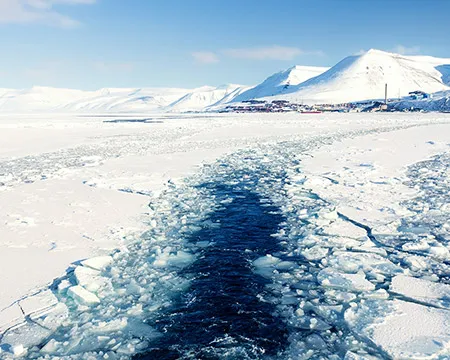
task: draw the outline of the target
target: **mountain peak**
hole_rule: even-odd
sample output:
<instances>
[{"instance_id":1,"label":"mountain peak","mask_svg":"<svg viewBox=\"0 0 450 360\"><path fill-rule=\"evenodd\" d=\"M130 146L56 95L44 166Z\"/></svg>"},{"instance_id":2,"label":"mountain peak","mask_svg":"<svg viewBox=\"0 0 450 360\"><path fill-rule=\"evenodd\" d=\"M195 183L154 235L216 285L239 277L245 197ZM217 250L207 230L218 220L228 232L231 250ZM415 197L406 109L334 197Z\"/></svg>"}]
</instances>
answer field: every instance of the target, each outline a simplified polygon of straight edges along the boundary
<instances>
[{"instance_id":1,"label":"mountain peak","mask_svg":"<svg viewBox=\"0 0 450 360\"><path fill-rule=\"evenodd\" d=\"M296 65L285 70L279 72L272 75L256 86L242 93L233 100L238 102L262 97L273 96L283 93L287 88L295 86L304 82L307 80L319 75L328 70L328 68L324 67L306 66Z\"/></svg>"},{"instance_id":2,"label":"mountain peak","mask_svg":"<svg viewBox=\"0 0 450 360\"><path fill-rule=\"evenodd\" d=\"M377 49L372 48L370 49L365 53L368 54L388 54L387 52Z\"/></svg>"},{"instance_id":3,"label":"mountain peak","mask_svg":"<svg viewBox=\"0 0 450 360\"><path fill-rule=\"evenodd\" d=\"M292 101L305 101L311 103L342 103L351 101L380 99L384 98L384 86L388 83L388 97L394 97L406 95L411 91L420 90L430 93L449 89L446 74L450 72L446 66L446 59L428 58L427 59L404 56L375 49L370 50L358 56L350 56L344 59L326 72L299 85L284 90L281 98Z\"/></svg>"},{"instance_id":4,"label":"mountain peak","mask_svg":"<svg viewBox=\"0 0 450 360\"><path fill-rule=\"evenodd\" d=\"M359 58L374 57L374 56L379 57L398 57L402 55L398 54L382 50L372 48L367 51L363 53L359 56Z\"/></svg>"}]
</instances>

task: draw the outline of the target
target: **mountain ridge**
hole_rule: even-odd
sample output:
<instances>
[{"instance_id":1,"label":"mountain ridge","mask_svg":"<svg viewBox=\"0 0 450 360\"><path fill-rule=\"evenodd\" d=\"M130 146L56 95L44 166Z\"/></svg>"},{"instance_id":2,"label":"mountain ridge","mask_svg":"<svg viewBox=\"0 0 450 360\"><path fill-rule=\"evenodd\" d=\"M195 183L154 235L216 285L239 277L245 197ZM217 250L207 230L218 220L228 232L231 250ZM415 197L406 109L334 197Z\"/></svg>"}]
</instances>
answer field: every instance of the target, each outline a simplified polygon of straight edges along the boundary
<instances>
[{"instance_id":1,"label":"mountain ridge","mask_svg":"<svg viewBox=\"0 0 450 360\"><path fill-rule=\"evenodd\" d=\"M234 84L226 84L218 86L204 86L193 89L179 88L104 88L93 91L35 86L30 89L10 89L0 88L0 112L48 112L55 111L72 113L178 112L193 111L212 111L221 109L229 104L256 99L270 101L277 99L306 104L323 103L340 103L380 99L384 97L384 84L388 83L388 96L400 98L412 91L419 90L430 93L450 90L450 59L422 55L408 56L372 49L362 54L347 56L331 68L310 66L296 65L271 75L259 84L252 87Z\"/></svg>"}]
</instances>

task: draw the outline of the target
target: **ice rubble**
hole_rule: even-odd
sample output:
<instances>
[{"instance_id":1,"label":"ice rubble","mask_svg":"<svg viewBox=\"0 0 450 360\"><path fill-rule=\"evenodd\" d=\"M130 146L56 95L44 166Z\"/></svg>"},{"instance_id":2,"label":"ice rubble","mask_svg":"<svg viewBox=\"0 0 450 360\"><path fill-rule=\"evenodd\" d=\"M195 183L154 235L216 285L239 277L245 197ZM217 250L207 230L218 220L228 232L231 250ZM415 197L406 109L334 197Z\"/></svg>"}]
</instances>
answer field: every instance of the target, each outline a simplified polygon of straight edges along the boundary
<instances>
[{"instance_id":1,"label":"ice rubble","mask_svg":"<svg viewBox=\"0 0 450 360\"><path fill-rule=\"evenodd\" d=\"M59 358L64 359L124 359L145 350L153 340L163 335L154 330L152 323L159 311L171 303L171 299L189 286L189 280L180 275L179 270L191 264L209 243L189 243L184 240L202 228L221 225L208 222L208 214L220 208L226 200L218 201L200 185L209 182L221 182L231 186L242 183L279 208L285 220L273 238L283 246L283 251L261 257L253 262L255 272L271 280L268 286L271 297L260 300L276 304L278 314L290 329L289 346L279 357L302 359L371 359L388 357L411 359L445 358L450 356L450 314L448 310L449 288L443 283L448 277L448 210L445 202L448 169L442 169L449 159L443 158L422 164L411 182L423 192L423 196L404 205L417 214L405 219L398 235L372 234L356 223L352 223L333 206L309 191L306 185L309 179L302 175L300 153L321 143L317 142L287 143L239 152L203 168L201 172L178 185L171 183L163 194L149 205L149 231L123 249L109 256L85 260L64 278L56 282L46 310L28 315L24 306L26 322L8 328L0 340L1 355L4 359L25 357L29 359ZM418 164L410 170L415 174Z\"/></svg>"}]
</instances>

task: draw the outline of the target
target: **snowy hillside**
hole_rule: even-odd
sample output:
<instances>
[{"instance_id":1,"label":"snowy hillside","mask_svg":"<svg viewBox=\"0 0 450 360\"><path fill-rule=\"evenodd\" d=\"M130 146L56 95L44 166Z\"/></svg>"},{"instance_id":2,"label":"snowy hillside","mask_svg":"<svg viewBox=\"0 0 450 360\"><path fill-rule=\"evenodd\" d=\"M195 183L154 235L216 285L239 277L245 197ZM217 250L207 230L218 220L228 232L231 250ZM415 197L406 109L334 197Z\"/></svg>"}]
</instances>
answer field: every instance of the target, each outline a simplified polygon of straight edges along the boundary
<instances>
[{"instance_id":1,"label":"snowy hillside","mask_svg":"<svg viewBox=\"0 0 450 360\"><path fill-rule=\"evenodd\" d=\"M168 106L165 110L174 112L191 111L201 111L210 106L225 103L231 100L242 91L249 88L233 84L229 84L217 87L211 87L207 86L196 89L180 98Z\"/></svg>"},{"instance_id":2,"label":"snowy hillside","mask_svg":"<svg viewBox=\"0 0 450 360\"><path fill-rule=\"evenodd\" d=\"M224 85L219 87L211 87L207 86L195 89L171 88L106 88L95 91L87 91L42 87L34 87L30 89L19 90L7 89L0 89L0 112L11 113L44 112L49 111L75 113L92 113L166 111L182 112L187 111L200 111L212 105L230 101L237 95L249 88L238 85Z\"/></svg>"},{"instance_id":3,"label":"snowy hillside","mask_svg":"<svg viewBox=\"0 0 450 360\"><path fill-rule=\"evenodd\" d=\"M0 91L0 111L16 113L19 112L54 111L61 112L125 112L158 110L174 101L189 92L191 90L186 89L166 88L145 89L123 88L107 88L96 91L86 91L41 87L33 87L32 89L22 90L12 90Z\"/></svg>"},{"instance_id":4,"label":"snowy hillside","mask_svg":"<svg viewBox=\"0 0 450 360\"><path fill-rule=\"evenodd\" d=\"M72 112L119 112L152 111L158 110L174 101L189 92L189 89L167 88L129 89L102 89L90 94L86 94L87 96L80 100L77 100L60 107L60 109Z\"/></svg>"},{"instance_id":5,"label":"snowy hillside","mask_svg":"<svg viewBox=\"0 0 450 360\"><path fill-rule=\"evenodd\" d=\"M0 111L5 112L21 112L50 110L58 107L70 101L79 100L85 97L92 96L93 92L87 92L78 90L43 87L34 86L33 88L24 90L4 89L0 89Z\"/></svg>"},{"instance_id":6,"label":"snowy hillside","mask_svg":"<svg viewBox=\"0 0 450 360\"><path fill-rule=\"evenodd\" d=\"M239 87L225 95L225 96L215 103L205 108L204 110L210 110L218 108L222 107L220 106L234 101L234 99L242 94L252 88L253 87L245 86L239 86Z\"/></svg>"},{"instance_id":7,"label":"snowy hillside","mask_svg":"<svg viewBox=\"0 0 450 360\"><path fill-rule=\"evenodd\" d=\"M421 90L427 92L435 92L449 89L450 59L444 59L422 56L407 56L375 50L371 50L361 55L347 57L326 72L296 86L285 89L276 97L296 102L317 103L337 103L371 99L379 99L384 97L384 84L388 83L388 96L394 97L407 95L410 91Z\"/></svg>"},{"instance_id":8,"label":"snowy hillside","mask_svg":"<svg viewBox=\"0 0 450 360\"><path fill-rule=\"evenodd\" d=\"M278 95L289 89L291 87L299 84L313 77L315 77L330 69L326 67L300 66L295 66L277 73L269 77L259 85L244 92L233 100L237 102L258 98L277 95Z\"/></svg>"}]
</instances>

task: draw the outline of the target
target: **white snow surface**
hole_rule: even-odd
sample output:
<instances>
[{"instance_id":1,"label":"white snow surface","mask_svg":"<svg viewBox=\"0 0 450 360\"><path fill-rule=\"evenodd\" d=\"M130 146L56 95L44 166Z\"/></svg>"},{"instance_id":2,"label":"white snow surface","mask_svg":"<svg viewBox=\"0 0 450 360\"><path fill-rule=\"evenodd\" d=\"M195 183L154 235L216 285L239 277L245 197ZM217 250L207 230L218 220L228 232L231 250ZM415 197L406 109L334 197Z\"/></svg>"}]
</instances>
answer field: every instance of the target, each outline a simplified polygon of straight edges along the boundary
<instances>
[{"instance_id":1,"label":"white snow surface","mask_svg":"<svg viewBox=\"0 0 450 360\"><path fill-rule=\"evenodd\" d=\"M372 300L363 303L360 307L353 307L346 311L345 316L347 321L354 330L368 338L383 349L390 356L395 359L445 359L449 357L450 335L448 330L450 326L450 311L432 308L410 302L398 300L387 301L379 300Z\"/></svg>"},{"instance_id":2,"label":"white snow surface","mask_svg":"<svg viewBox=\"0 0 450 360\"><path fill-rule=\"evenodd\" d=\"M254 262L255 271L272 281L270 288L277 300L277 310L291 326L312 332L304 339L301 332L291 335L288 353L292 358L371 359L383 356L398 359L448 359L450 355L448 286L440 282L445 276L449 235L447 190L450 117L445 114L343 114L315 115L285 114L245 114L207 115L82 117L63 115L14 115L0 117L0 289L0 358L6 359L45 356L78 359L118 356L122 360L145 348L146 342L160 335L144 319L159 309L173 292L180 292L189 285L173 271L191 264L203 244L191 245L182 242L182 232L193 232L215 205L211 199L201 197L195 189L183 185L182 178L198 176L219 158L240 167L243 155L250 154L273 170L285 172L287 179L272 188L270 182L261 182L257 190L280 208L286 220L274 237L284 244L285 249L276 255L270 253ZM408 185L408 166L413 165L420 169L414 185ZM420 227L424 221L440 224L432 234ZM67 341L61 341L56 334L58 328L68 326ZM330 357L328 346L347 350L340 356ZM173 239L161 232L165 225L176 230ZM151 241L140 242L140 233L149 230ZM401 235L401 246L395 243L396 235Z\"/></svg>"}]
</instances>

